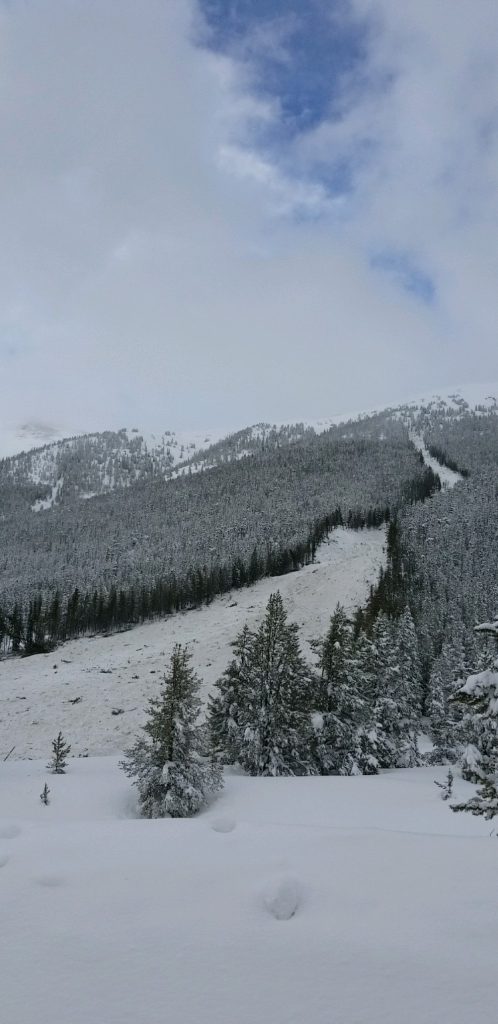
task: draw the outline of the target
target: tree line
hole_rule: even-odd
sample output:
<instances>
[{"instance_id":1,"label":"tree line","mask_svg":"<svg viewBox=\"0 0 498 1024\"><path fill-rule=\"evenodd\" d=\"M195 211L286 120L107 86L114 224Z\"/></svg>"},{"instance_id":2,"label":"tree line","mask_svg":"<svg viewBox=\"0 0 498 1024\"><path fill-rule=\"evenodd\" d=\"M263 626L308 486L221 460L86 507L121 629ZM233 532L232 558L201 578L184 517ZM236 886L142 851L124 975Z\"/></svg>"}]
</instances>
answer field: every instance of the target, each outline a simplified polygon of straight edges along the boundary
<instances>
[{"instance_id":1,"label":"tree line","mask_svg":"<svg viewBox=\"0 0 498 1024\"><path fill-rule=\"evenodd\" d=\"M290 546L275 549L269 546L263 555L255 545L248 561L238 555L231 563L192 569L183 577L178 578L173 574L148 586L102 589L84 592L76 587L65 601L57 590L48 601L39 593L25 605L17 601L11 610L0 608L0 648L9 649L12 653L29 655L51 650L59 643L82 635L108 632L129 627L164 615L208 604L217 596L254 583L261 578L279 576L299 569L315 560L317 549L336 527L343 526L352 529L376 528L390 522L393 514L388 504L364 510L351 509L343 513L340 507L319 518L310 529L306 538ZM428 468L417 478L405 485L404 500L413 502L427 499L440 488L439 478Z\"/></svg>"},{"instance_id":2,"label":"tree line","mask_svg":"<svg viewBox=\"0 0 498 1024\"><path fill-rule=\"evenodd\" d=\"M141 734L125 755L121 766L137 787L141 812L145 817L189 816L195 813L223 786L223 766L236 765L252 776L372 775L383 769L418 766L423 760L416 745L425 707L416 627L408 607L396 620L380 613L371 628L355 630L340 604L334 609L326 635L314 643L317 664L310 666L301 653L298 627L290 622L279 591L270 596L261 625L252 631L246 624L232 644L233 656L209 698L206 722L200 725L200 680L192 670L188 648L176 645L159 695L149 702L149 716ZM459 743L473 734L477 744L473 775L463 775L479 785L476 795L451 807L492 818L498 811L498 671L494 668L454 683L453 705L460 715ZM447 763L448 749L442 747L441 719L437 687L431 693L429 716L434 747L427 760L434 764ZM498 638L498 621L486 627ZM451 792L451 779L448 787L441 786L447 797ZM459 752L451 750L453 764Z\"/></svg>"}]
</instances>

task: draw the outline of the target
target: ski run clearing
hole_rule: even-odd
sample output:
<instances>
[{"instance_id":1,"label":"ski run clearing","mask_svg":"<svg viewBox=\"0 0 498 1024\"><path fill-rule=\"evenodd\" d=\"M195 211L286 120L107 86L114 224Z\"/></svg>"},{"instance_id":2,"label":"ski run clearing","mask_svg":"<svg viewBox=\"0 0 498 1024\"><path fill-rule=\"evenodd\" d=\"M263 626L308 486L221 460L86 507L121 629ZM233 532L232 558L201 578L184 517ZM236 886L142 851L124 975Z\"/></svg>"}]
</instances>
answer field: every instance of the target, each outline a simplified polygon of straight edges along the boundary
<instances>
[{"instance_id":1,"label":"ski run clearing","mask_svg":"<svg viewBox=\"0 0 498 1024\"><path fill-rule=\"evenodd\" d=\"M2 969L1 1018L7 1024L396 1024L489 1024L496 1016L498 845L488 822L452 813L432 781L445 776L445 769L398 770L368 777L251 779L227 773L225 789L208 809L193 819L136 820L132 788L113 757L69 760L67 775L51 776L44 762L10 761L0 765L0 960ZM43 807L38 796L47 780L51 803ZM457 797L472 789L458 781Z\"/></svg>"},{"instance_id":2,"label":"ski run clearing","mask_svg":"<svg viewBox=\"0 0 498 1024\"><path fill-rule=\"evenodd\" d=\"M60 728L71 744L73 754L100 754L117 752L127 746L144 720L144 711L149 698L157 695L174 643L188 644L193 656L193 665L204 683L203 694L205 698L232 658L231 643L247 621L252 627L260 622L270 593L280 590L291 620L300 626L304 652L311 658L310 640L324 636L336 604L340 602L350 611L364 603L385 559L385 529L353 531L340 528L318 550L316 562L294 573L268 579L216 599L210 606L181 613L116 634L70 641L51 654L0 661L0 691L2 695L0 722L0 759L14 746L13 758L46 757L53 738Z\"/></svg>"}]
</instances>

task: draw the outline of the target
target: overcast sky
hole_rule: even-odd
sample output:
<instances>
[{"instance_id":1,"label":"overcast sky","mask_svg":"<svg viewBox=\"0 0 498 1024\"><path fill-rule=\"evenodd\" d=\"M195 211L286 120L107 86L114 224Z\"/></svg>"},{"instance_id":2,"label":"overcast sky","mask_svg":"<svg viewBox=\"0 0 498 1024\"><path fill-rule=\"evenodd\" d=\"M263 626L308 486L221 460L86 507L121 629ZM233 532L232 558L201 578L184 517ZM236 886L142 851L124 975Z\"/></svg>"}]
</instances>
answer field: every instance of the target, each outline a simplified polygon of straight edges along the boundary
<instances>
[{"instance_id":1,"label":"overcast sky","mask_svg":"<svg viewBox=\"0 0 498 1024\"><path fill-rule=\"evenodd\" d=\"M313 418L368 408L462 380L498 378L498 4L489 0L144 0L0 0L0 434L30 422L65 432L135 425L155 429L235 427L262 420Z\"/></svg>"}]
</instances>

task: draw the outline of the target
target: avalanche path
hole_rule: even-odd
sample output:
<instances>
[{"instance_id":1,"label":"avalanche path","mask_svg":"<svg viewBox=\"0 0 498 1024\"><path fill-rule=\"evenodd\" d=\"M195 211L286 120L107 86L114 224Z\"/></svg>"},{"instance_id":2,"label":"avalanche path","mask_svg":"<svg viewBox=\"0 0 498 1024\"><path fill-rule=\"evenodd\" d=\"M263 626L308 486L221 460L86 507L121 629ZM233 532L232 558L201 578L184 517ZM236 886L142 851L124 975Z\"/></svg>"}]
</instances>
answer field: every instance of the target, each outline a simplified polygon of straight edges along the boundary
<instances>
[{"instance_id":1,"label":"avalanche path","mask_svg":"<svg viewBox=\"0 0 498 1024\"><path fill-rule=\"evenodd\" d=\"M0 723L0 759L14 746L12 758L48 757L51 741L61 728L75 755L113 753L124 748L143 723L145 704L156 694L174 643L188 644L193 656L193 664L204 683L203 694L205 698L231 658L231 643L246 622L252 627L260 621L270 593L280 589L291 619L300 626L304 652L311 658L310 640L324 635L330 616L339 601L349 611L363 604L385 561L385 529L350 531L339 527L318 550L316 562L293 573L261 580L252 586L229 593L206 607L181 613L110 636L87 637L68 642L50 654L21 659L11 658L0 662L0 691L2 695Z\"/></svg>"},{"instance_id":2,"label":"avalanche path","mask_svg":"<svg viewBox=\"0 0 498 1024\"><path fill-rule=\"evenodd\" d=\"M461 474L452 470L431 456L421 436L411 432L410 439L418 451L422 454L425 464L431 468L440 478L443 489L448 489L453 487L457 483L463 479Z\"/></svg>"}]
</instances>

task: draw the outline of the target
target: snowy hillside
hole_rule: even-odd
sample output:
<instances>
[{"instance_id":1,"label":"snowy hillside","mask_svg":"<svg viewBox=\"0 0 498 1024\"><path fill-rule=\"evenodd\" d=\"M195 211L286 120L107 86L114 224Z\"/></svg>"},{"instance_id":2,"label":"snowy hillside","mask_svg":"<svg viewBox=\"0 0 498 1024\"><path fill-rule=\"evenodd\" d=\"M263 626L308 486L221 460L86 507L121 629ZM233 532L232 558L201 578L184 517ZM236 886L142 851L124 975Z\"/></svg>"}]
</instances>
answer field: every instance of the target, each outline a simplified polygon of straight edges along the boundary
<instances>
[{"instance_id":1,"label":"snowy hillside","mask_svg":"<svg viewBox=\"0 0 498 1024\"><path fill-rule=\"evenodd\" d=\"M389 772L377 777L249 779L227 773L224 791L208 810L192 820L135 820L132 789L113 757L70 760L67 776L48 776L43 762L0 763L0 862L2 1019L9 1024L242 1024L329 1024L333 1021L355 1024L486 1024L495 1018L497 844L486 821L453 814L439 798L433 779L443 777L444 769L417 769ZM44 808L38 796L48 779L51 803ZM459 782L459 796L471 788Z\"/></svg>"},{"instance_id":2,"label":"snowy hillside","mask_svg":"<svg viewBox=\"0 0 498 1024\"><path fill-rule=\"evenodd\" d=\"M210 468L261 450L263 446L292 443L313 434L320 434L343 425L381 415L413 419L422 409L464 414L473 410L498 411L498 384L484 383L447 388L413 399L372 410L292 422L260 423L232 432L207 430L203 431L144 431L138 427L128 427L118 431L83 434L70 438L55 437L42 447L38 444L44 435L42 427L26 426L17 431L6 429L0 432L0 458L9 457L3 465L3 477L20 485L38 485L44 494L33 502L34 511L44 511L66 498L77 497L85 499L152 478L165 478Z\"/></svg>"},{"instance_id":3,"label":"snowy hillside","mask_svg":"<svg viewBox=\"0 0 498 1024\"><path fill-rule=\"evenodd\" d=\"M399 768L398 751L372 775L254 778L225 767L225 789L192 819L140 820L135 789L117 765L120 753L138 733L148 698L156 696L174 643L186 644L203 683L203 701L231 657L231 643L246 621L253 629L260 622L268 596L279 589L310 661L310 642L324 634L337 601L349 611L366 604L372 584L378 582L371 635L364 618L352 651L365 652L358 676L352 656L347 685L362 680L351 706L375 715L358 721L363 739L388 738L390 725L431 733L431 756L445 745L457 759L449 700L460 674L480 656L471 624L493 614L496 591L496 417L476 422L455 404L451 422L401 407L390 428L388 415L348 429L349 471L363 480L374 452L382 496L397 474L395 431L404 433L400 451L423 473L417 449L441 477L442 489L409 493L389 527L389 559L385 529L334 529L316 551L317 560L296 571L233 589L206 604L109 636L82 636L48 654L0 660L0 879L2 1018L9 1024L298 1024L422 1024L488 1024L496 1010L495 966L498 931L494 894L498 878L494 822L451 811L433 780L445 781L448 767ZM51 742L60 728L73 748L66 775L54 776L47 771ZM229 442L233 469L242 472L253 460L239 461L243 446L262 439L246 434ZM311 476L287 471L300 508L309 494ZM51 546L64 509L27 517L46 527ZM228 498L234 490L227 487L214 517L226 546ZM454 465L471 468L468 479L432 455L435 438ZM465 800L475 791L455 770L454 800ZM429 669L424 709L420 690L422 655ZM109 498L75 504L76 517ZM257 520L249 505L241 502L245 526ZM325 462L318 467L318 479L325 480L330 452L324 444ZM197 474L192 478L206 502L206 480ZM417 613L417 627L405 605L411 600ZM387 617L395 598L401 618ZM45 782L49 789L47 806L39 800ZM404 558L412 571L395 575ZM88 531L89 543L96 548L98 531ZM187 479L173 484L190 495ZM256 476L243 494L254 495ZM178 518L185 535L186 510ZM70 519L72 554L75 523Z\"/></svg>"},{"instance_id":4,"label":"snowy hillside","mask_svg":"<svg viewBox=\"0 0 498 1024\"><path fill-rule=\"evenodd\" d=\"M205 432L201 434L178 434L168 431L161 434L141 433L137 427L133 429L81 435L55 441L42 447L36 447L5 460L1 467L0 479L16 485L37 487L43 496L36 499L32 506L34 511L42 511L71 498L85 499L129 487L133 483L170 476L176 466L192 458L197 452L218 440L217 435Z\"/></svg>"},{"instance_id":5,"label":"snowy hillside","mask_svg":"<svg viewBox=\"0 0 498 1024\"><path fill-rule=\"evenodd\" d=\"M142 723L147 698L156 695L174 643L187 643L193 654L193 663L205 684L205 696L231 659L231 643L246 621L253 627L260 619L269 595L279 588L291 617L302 629L306 652L310 656L309 641L324 634L331 614L339 600L349 611L365 602L370 584L375 582L385 559L385 533L384 529L356 532L339 529L319 548L317 563L285 576L262 580L254 585L224 596L205 607L165 618L110 637L94 637L69 642L55 652L26 659L11 658L0 662L0 689L3 695L3 711L0 721L0 759L14 746L13 757L39 757L49 750L55 727L69 736L75 753L108 753L123 749Z\"/></svg>"}]
</instances>

